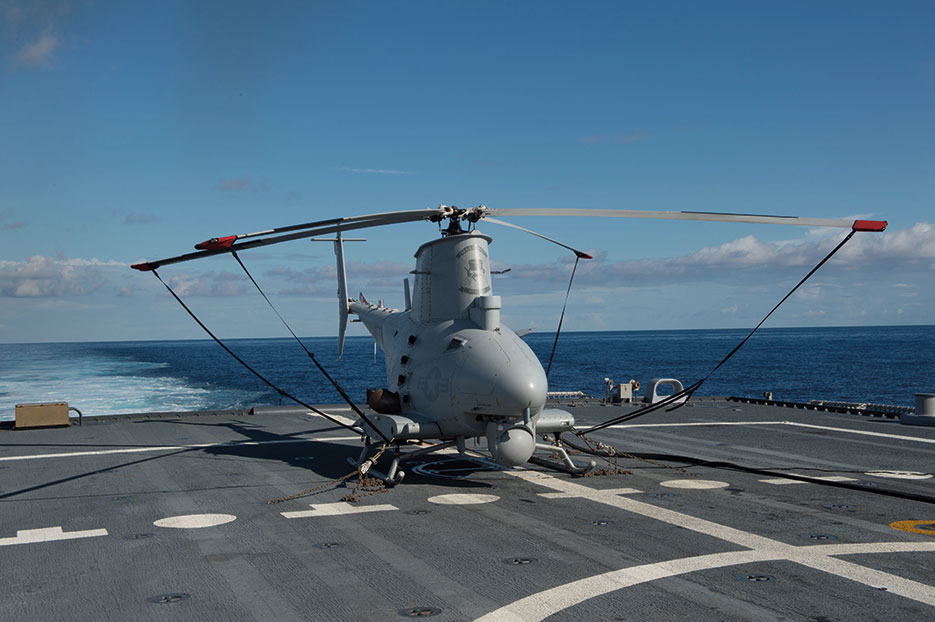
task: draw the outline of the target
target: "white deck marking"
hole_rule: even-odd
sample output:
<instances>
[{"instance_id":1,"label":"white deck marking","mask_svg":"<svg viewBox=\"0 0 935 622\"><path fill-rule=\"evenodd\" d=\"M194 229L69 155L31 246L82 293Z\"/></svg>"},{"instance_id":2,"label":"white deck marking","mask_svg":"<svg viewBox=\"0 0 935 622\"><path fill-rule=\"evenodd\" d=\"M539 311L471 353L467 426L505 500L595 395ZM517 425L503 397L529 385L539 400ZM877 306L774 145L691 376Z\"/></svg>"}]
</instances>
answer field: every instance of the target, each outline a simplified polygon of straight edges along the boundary
<instances>
[{"instance_id":1,"label":"white deck marking","mask_svg":"<svg viewBox=\"0 0 935 622\"><path fill-rule=\"evenodd\" d=\"M541 620L590 598L635 585L669 577L700 571L757 562L786 560L783 556L763 549L720 553L670 560L625 568L586 578L533 594L483 616L475 622L528 622ZM833 558L827 555L935 551L935 543L874 543L857 545L825 545L798 547L804 554L793 560L804 565L858 581L876 587L886 587L888 591L933 605L930 586ZM834 563L828 566L819 560L829 560Z\"/></svg>"},{"instance_id":2,"label":"white deck marking","mask_svg":"<svg viewBox=\"0 0 935 622\"><path fill-rule=\"evenodd\" d=\"M172 451L216 447L254 446L273 444L284 444L305 443L315 441L321 442L355 440L359 440L360 436L343 436L341 437L330 437L257 441L235 441L220 443L213 443L178 445L134 447L115 449L53 453L0 457L0 461L12 461L93 456L116 454L125 454Z\"/></svg>"},{"instance_id":3,"label":"white deck marking","mask_svg":"<svg viewBox=\"0 0 935 622\"><path fill-rule=\"evenodd\" d=\"M935 444L935 439L860 430L787 421L777 421L717 422L706 422L667 423L647 424L619 424L608 427L617 429L630 428L692 427L721 426L773 426L782 425L832 431L844 433L870 436L925 443L930 444Z\"/></svg>"},{"instance_id":4,"label":"white deck marking","mask_svg":"<svg viewBox=\"0 0 935 622\"><path fill-rule=\"evenodd\" d=\"M538 592L480 617L477 622L538 621L589 599L626 587L662 578L715 568L760 561L790 561L874 587L884 587L890 592L935 607L935 587L838 559L831 556L876 553L916 552L935 552L935 542L894 542L806 546L795 546L734 528L617 495L611 494L542 473L520 470L505 471L526 481L561 492L637 514L743 546L752 550L718 553L639 565L604 573Z\"/></svg>"},{"instance_id":5,"label":"white deck marking","mask_svg":"<svg viewBox=\"0 0 935 622\"><path fill-rule=\"evenodd\" d=\"M169 517L153 521L155 526L166 528L191 529L212 527L228 523L236 520L236 516L228 514L194 514Z\"/></svg>"},{"instance_id":6,"label":"white deck marking","mask_svg":"<svg viewBox=\"0 0 935 622\"><path fill-rule=\"evenodd\" d=\"M612 489L603 489L602 492L606 494L615 494L619 495L632 494L638 494L644 492L640 490L632 488L614 488ZM571 498L577 498L578 494L563 492L552 492L548 493L538 493L538 496L548 499Z\"/></svg>"},{"instance_id":7,"label":"white deck marking","mask_svg":"<svg viewBox=\"0 0 935 622\"><path fill-rule=\"evenodd\" d=\"M678 480L671 480L660 482L661 486L670 488L683 489L703 490L725 488L729 486L729 483L715 480L703 480L682 479Z\"/></svg>"},{"instance_id":8,"label":"white deck marking","mask_svg":"<svg viewBox=\"0 0 935 622\"><path fill-rule=\"evenodd\" d=\"M644 502L589 487L566 480L562 480L545 473L517 469L504 472L535 484L576 497L593 501L662 521L750 548L768 548L785 545L771 539Z\"/></svg>"},{"instance_id":9,"label":"white deck marking","mask_svg":"<svg viewBox=\"0 0 935 622\"><path fill-rule=\"evenodd\" d=\"M18 530L16 537L0 538L0 546L45 542L104 536L108 535L107 529L98 529L68 532L64 532L61 526L55 527L22 530Z\"/></svg>"},{"instance_id":10,"label":"white deck marking","mask_svg":"<svg viewBox=\"0 0 935 622\"><path fill-rule=\"evenodd\" d=\"M933 477L933 474L911 471L886 470L888 471L870 471L865 473L865 475L876 477L896 479L919 480L929 479Z\"/></svg>"},{"instance_id":11,"label":"white deck marking","mask_svg":"<svg viewBox=\"0 0 935 622\"><path fill-rule=\"evenodd\" d=\"M692 427L723 426L758 426L783 425L789 423L784 421L769 421L765 422L761 421L730 422L716 421L710 422L694 422L672 423L656 423L634 424L618 424L607 427L612 428L637 428Z\"/></svg>"},{"instance_id":12,"label":"white deck marking","mask_svg":"<svg viewBox=\"0 0 935 622\"><path fill-rule=\"evenodd\" d=\"M903 435L891 434L852 429L848 429L831 426L823 426L794 422L782 422L786 425L815 429L826 430L868 436L918 442L930 444L935 444L935 439L915 437Z\"/></svg>"},{"instance_id":13,"label":"white deck marking","mask_svg":"<svg viewBox=\"0 0 935 622\"><path fill-rule=\"evenodd\" d=\"M283 512L280 514L288 519L330 516L337 516L366 513L397 510L398 508L392 505L388 504L365 506L355 506L345 502L334 502L336 503L316 504L310 504L311 510Z\"/></svg>"},{"instance_id":14,"label":"white deck marking","mask_svg":"<svg viewBox=\"0 0 935 622\"><path fill-rule=\"evenodd\" d=\"M858 481L857 479L843 476L815 476L800 474L794 474L803 477L807 477L811 479L832 482L847 482ZM809 482L784 478L770 478L757 480L763 483L774 485L808 484Z\"/></svg>"},{"instance_id":15,"label":"white deck marking","mask_svg":"<svg viewBox=\"0 0 935 622\"><path fill-rule=\"evenodd\" d=\"M321 411L323 412L332 418L348 426L353 426L356 422L358 418L352 418L341 415L335 414L333 412ZM321 417L320 414L308 410L305 414L312 417ZM351 408L345 408L343 409L337 409L350 412ZM336 410L334 409L328 409L331 410Z\"/></svg>"},{"instance_id":16,"label":"white deck marking","mask_svg":"<svg viewBox=\"0 0 935 622\"><path fill-rule=\"evenodd\" d=\"M483 504L497 501L500 497L495 495L463 493L455 493L451 494L446 494L429 497L427 501L435 504L448 505L460 505Z\"/></svg>"}]
</instances>

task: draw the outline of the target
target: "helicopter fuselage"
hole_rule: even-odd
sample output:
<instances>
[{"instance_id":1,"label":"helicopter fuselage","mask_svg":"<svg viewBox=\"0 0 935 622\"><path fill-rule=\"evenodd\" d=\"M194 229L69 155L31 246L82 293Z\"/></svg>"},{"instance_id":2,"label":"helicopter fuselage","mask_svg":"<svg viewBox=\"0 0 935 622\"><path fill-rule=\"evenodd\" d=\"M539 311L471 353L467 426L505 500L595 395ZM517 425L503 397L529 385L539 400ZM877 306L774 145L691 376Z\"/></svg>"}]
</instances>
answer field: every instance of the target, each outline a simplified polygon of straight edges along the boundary
<instances>
[{"instance_id":1,"label":"helicopter fuselage","mask_svg":"<svg viewBox=\"0 0 935 622\"><path fill-rule=\"evenodd\" d=\"M562 411L544 411L548 383L540 361L525 342L500 321L500 296L492 296L487 246L492 238L476 232L445 237L423 244L415 254L417 261L411 309L396 310L362 301L349 301L349 312L358 316L384 352L387 375L387 389L399 396L399 412L377 415L373 423L397 439L422 438L453 439L485 436L494 460L510 466L526 462L534 450L536 434L566 430L574 424L572 416Z\"/></svg>"}]
</instances>

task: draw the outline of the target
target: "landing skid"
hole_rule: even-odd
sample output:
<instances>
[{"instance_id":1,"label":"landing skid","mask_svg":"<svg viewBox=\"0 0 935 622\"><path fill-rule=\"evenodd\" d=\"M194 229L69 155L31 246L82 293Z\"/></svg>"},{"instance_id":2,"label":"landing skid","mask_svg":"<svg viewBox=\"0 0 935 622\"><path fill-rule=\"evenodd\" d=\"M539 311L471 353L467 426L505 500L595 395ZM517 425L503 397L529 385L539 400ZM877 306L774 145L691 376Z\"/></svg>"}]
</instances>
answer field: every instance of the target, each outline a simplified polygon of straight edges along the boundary
<instances>
[{"instance_id":1,"label":"landing skid","mask_svg":"<svg viewBox=\"0 0 935 622\"><path fill-rule=\"evenodd\" d=\"M531 463L558 471L570 474L576 476L581 476L587 473L596 467L596 462L592 460L586 466L582 467L577 466L571 459L564 447L558 444L537 443L534 447L538 450L549 451L558 455L561 461L560 463L534 456L529 459Z\"/></svg>"},{"instance_id":2,"label":"landing skid","mask_svg":"<svg viewBox=\"0 0 935 622\"><path fill-rule=\"evenodd\" d=\"M394 456L388 470L384 473L373 468L377 462L370 456L375 453L374 448L381 446L376 443L367 442L356 461L348 457L348 462L357 469L363 475L374 477L382 481L389 487L395 486L402 482L406 473L399 467L403 462L418 458L459 444L457 440L450 440L403 454L399 445L394 446ZM564 447L559 444L538 443L534 446L538 450L547 451L558 455L561 462L557 462L533 456L529 459L531 463L558 471L577 476L583 475L595 468L596 464L593 460L583 467L577 466L571 459ZM463 444L458 448L463 450Z\"/></svg>"},{"instance_id":3,"label":"landing skid","mask_svg":"<svg viewBox=\"0 0 935 622\"><path fill-rule=\"evenodd\" d=\"M368 443L363 449L356 462L348 457L348 461L351 465L358 469L361 474L378 478L389 487L395 486L402 482L406 472L399 468L400 464L409 460L430 454L434 452L454 446L457 441L451 440L403 454L398 444L394 449L394 457L389 468L385 474L372 468L376 464L369 456L373 451L374 446Z\"/></svg>"}]
</instances>

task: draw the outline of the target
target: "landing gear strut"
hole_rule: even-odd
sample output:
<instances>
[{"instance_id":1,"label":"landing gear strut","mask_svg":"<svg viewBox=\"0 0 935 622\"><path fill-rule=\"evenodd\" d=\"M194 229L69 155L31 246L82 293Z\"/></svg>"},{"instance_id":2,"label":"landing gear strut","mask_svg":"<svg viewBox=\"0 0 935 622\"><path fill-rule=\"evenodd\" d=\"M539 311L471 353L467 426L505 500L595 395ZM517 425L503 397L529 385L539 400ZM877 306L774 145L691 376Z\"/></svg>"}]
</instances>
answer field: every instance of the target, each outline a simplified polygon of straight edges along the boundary
<instances>
[{"instance_id":1,"label":"landing gear strut","mask_svg":"<svg viewBox=\"0 0 935 622\"><path fill-rule=\"evenodd\" d=\"M385 474L373 469L375 462L369 457L377 443L371 443L369 436L356 462L348 457L348 462L363 474L375 477L382 481L389 487L400 484L405 476L405 471L399 468L402 462L423 456L454 446L456 441L447 441L416 450L403 454L399 444L394 446L394 456L389 468Z\"/></svg>"},{"instance_id":2,"label":"landing gear strut","mask_svg":"<svg viewBox=\"0 0 935 622\"><path fill-rule=\"evenodd\" d=\"M537 450L551 451L553 454L557 454L561 461L561 465L552 461L534 456L529 459L531 463L576 476L581 476L587 473L596 467L596 462L592 460L585 466L579 467L572 461L566 450L561 444L558 434L555 434L555 440L552 444L537 442L535 446Z\"/></svg>"}]
</instances>

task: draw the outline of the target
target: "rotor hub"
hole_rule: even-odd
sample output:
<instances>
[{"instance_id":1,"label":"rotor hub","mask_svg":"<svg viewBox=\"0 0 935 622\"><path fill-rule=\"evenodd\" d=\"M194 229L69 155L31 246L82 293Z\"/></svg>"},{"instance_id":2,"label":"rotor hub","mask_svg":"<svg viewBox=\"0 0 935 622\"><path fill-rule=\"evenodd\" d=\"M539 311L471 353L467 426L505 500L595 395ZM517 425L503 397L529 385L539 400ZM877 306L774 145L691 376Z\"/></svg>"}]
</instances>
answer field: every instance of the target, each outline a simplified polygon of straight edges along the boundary
<instances>
[{"instance_id":1,"label":"rotor hub","mask_svg":"<svg viewBox=\"0 0 935 622\"><path fill-rule=\"evenodd\" d=\"M439 231L443 237L447 237L469 233L475 229L473 225L481 219L486 206L482 205L472 208L463 209L456 206L451 206L439 205L439 209L445 209L447 213L434 216L429 220L439 223ZM441 222L448 219L448 226L443 228ZM470 223L466 228L462 227L462 221Z\"/></svg>"}]
</instances>

